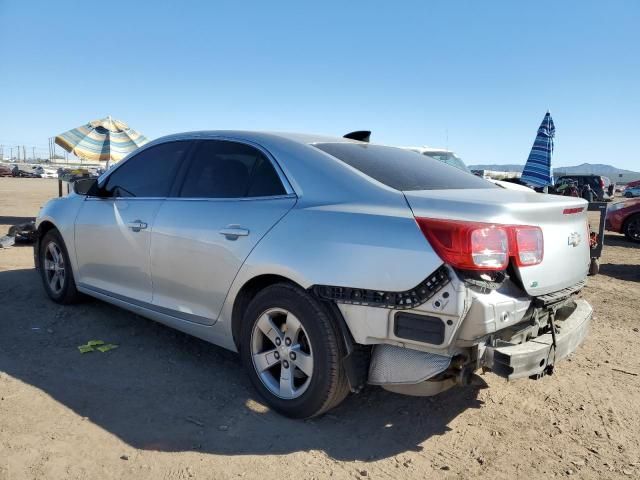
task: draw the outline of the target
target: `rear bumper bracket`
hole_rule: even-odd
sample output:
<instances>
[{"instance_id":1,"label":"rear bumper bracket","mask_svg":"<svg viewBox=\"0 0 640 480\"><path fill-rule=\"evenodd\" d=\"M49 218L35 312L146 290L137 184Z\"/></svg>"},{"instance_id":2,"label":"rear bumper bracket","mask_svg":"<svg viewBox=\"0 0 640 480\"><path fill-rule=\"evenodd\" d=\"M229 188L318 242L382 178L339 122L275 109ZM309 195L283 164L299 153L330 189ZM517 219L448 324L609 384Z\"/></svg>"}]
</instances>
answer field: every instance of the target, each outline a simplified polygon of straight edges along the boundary
<instances>
[{"instance_id":1,"label":"rear bumper bracket","mask_svg":"<svg viewBox=\"0 0 640 480\"><path fill-rule=\"evenodd\" d=\"M584 299L575 300L576 308L564 321L557 321L558 332L556 336L554 350L554 340L551 333L544 334L522 344L491 347L486 347L482 362L484 366L498 375L510 380L519 378L530 377L537 378L544 375L556 362L566 357L577 349L587 335L592 317L592 307Z\"/></svg>"}]
</instances>

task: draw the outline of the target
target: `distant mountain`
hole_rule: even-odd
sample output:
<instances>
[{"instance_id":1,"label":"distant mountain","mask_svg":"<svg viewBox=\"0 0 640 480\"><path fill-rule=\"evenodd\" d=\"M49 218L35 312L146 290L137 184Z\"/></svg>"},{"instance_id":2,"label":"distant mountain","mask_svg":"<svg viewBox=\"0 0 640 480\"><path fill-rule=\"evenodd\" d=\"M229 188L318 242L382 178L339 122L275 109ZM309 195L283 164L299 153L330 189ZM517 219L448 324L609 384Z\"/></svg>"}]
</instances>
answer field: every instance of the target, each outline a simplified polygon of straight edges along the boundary
<instances>
[{"instance_id":1,"label":"distant mountain","mask_svg":"<svg viewBox=\"0 0 640 480\"><path fill-rule=\"evenodd\" d=\"M580 165L567 167L558 167L553 170L558 173L560 172L568 174L591 174L607 176L621 174L635 174L639 173L630 170L620 169L610 165L604 164L594 164L584 163Z\"/></svg>"},{"instance_id":2,"label":"distant mountain","mask_svg":"<svg viewBox=\"0 0 640 480\"><path fill-rule=\"evenodd\" d=\"M633 174L640 175L640 173L624 169L620 169L610 165L604 164L594 164L585 163L576 166L560 167L554 168L554 173L559 174L591 174L609 176L609 177L620 174ZM501 165L497 164L480 164L478 165L470 165L468 169L475 170L515 171L521 172L525 165L509 164L505 164Z\"/></svg>"}]
</instances>

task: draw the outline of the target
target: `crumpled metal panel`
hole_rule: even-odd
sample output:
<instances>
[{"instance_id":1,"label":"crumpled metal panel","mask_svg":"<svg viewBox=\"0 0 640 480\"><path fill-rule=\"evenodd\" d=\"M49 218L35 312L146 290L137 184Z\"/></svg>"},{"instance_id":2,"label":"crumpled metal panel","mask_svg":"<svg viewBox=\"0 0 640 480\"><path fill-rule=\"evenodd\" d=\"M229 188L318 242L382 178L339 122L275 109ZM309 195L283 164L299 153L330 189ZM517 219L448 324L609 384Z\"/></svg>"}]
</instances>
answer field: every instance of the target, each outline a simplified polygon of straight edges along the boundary
<instances>
[{"instance_id":1,"label":"crumpled metal panel","mask_svg":"<svg viewBox=\"0 0 640 480\"><path fill-rule=\"evenodd\" d=\"M451 361L451 357L384 344L374 346L370 365L368 382L375 385L392 384L415 384L426 380L446 370Z\"/></svg>"}]
</instances>

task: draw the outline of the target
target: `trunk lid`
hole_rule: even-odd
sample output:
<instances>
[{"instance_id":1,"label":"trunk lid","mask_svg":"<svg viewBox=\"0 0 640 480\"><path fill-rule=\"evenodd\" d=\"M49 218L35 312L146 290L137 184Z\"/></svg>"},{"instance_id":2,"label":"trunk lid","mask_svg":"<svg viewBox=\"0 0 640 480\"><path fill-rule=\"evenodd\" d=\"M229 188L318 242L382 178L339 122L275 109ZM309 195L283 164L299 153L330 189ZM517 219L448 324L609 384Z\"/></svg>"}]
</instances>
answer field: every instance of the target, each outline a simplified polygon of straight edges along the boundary
<instances>
[{"instance_id":1,"label":"trunk lid","mask_svg":"<svg viewBox=\"0 0 640 480\"><path fill-rule=\"evenodd\" d=\"M542 295L566 288L584 280L588 272L590 253L587 217L587 202L583 199L515 190L497 189L452 189L452 190L403 191L414 216L441 219L470 221L511 225L526 225L537 226L542 229L544 240L544 252L543 261L537 265L518 267L511 261L527 293L532 296ZM581 209L578 213L567 213Z\"/></svg>"}]
</instances>

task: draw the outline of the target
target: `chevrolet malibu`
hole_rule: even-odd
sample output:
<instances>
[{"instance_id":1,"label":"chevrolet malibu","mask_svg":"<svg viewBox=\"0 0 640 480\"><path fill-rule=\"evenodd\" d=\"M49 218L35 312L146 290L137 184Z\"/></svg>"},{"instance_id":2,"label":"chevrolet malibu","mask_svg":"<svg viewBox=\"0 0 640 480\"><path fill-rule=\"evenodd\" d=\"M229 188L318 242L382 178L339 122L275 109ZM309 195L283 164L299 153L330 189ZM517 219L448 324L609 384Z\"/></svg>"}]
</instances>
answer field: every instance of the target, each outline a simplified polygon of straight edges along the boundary
<instances>
[{"instance_id":1,"label":"chevrolet malibu","mask_svg":"<svg viewBox=\"0 0 640 480\"><path fill-rule=\"evenodd\" d=\"M558 361L577 349L587 333L592 314L590 305L576 296L585 283L590 259L585 200L507 189L412 151L342 138L232 131L175 134L147 144L97 179L77 182L69 196L49 201L38 214L35 259L46 293L54 302L69 304L89 295L240 353L251 381L270 407L290 417L304 418L322 414L368 383L409 395L433 395L457 385L467 385L481 368L508 379L539 378L552 372Z\"/></svg>"}]
</instances>

